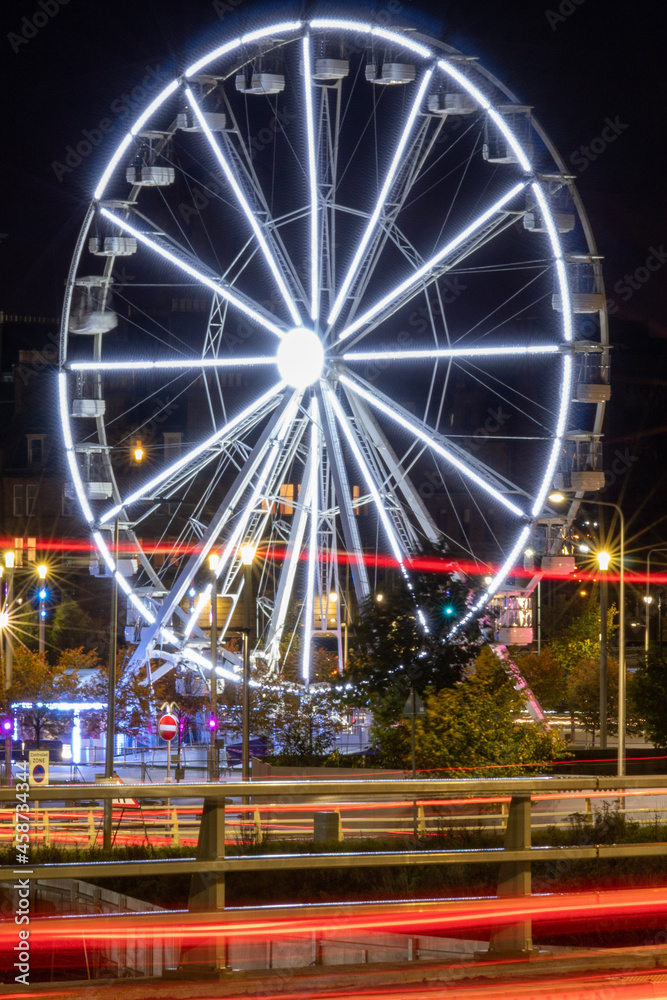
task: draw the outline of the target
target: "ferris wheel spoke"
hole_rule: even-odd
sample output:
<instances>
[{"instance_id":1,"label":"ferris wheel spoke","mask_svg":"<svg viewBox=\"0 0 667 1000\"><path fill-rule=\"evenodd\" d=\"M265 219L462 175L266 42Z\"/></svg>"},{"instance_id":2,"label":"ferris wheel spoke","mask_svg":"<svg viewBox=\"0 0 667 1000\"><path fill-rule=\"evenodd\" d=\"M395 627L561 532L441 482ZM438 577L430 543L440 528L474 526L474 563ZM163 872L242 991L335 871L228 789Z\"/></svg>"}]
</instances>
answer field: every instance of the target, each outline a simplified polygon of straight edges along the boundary
<instances>
[{"instance_id":1,"label":"ferris wheel spoke","mask_svg":"<svg viewBox=\"0 0 667 1000\"><path fill-rule=\"evenodd\" d=\"M310 475L306 500L306 506L309 510L310 526L308 550L304 637L301 674L305 685L309 684L312 658L312 628L313 622L315 577L318 560L319 486L320 448L320 433L318 425L319 417L317 399L312 398L309 413L311 422L310 441Z\"/></svg>"},{"instance_id":2,"label":"ferris wheel spoke","mask_svg":"<svg viewBox=\"0 0 667 1000\"><path fill-rule=\"evenodd\" d=\"M304 71L303 75L305 100L308 177L310 204L309 226L310 232L310 258L311 302L310 315L312 320L317 321L319 314L320 278L318 213L319 209L319 198L316 157L315 117L313 103L312 67L310 36L307 33L302 41Z\"/></svg>"},{"instance_id":3,"label":"ferris wheel spoke","mask_svg":"<svg viewBox=\"0 0 667 1000\"><path fill-rule=\"evenodd\" d=\"M526 182L520 182L511 189L448 243L429 260L402 282L383 297L342 331L338 339L342 341L363 328L367 328L371 322L375 321L375 325L392 314L427 283L433 282L450 264L445 266L445 261L453 255L455 251L474 238L487 226L493 227L505 220L501 214L506 205L526 187Z\"/></svg>"},{"instance_id":4,"label":"ferris wheel spoke","mask_svg":"<svg viewBox=\"0 0 667 1000\"><path fill-rule=\"evenodd\" d=\"M526 513L505 495L509 492L524 494L524 492L500 477L481 462L430 428L425 428L416 423L411 415L395 402L391 401L376 389L369 391L356 381L341 373L340 381L376 409L424 442L458 471L463 476L473 482L481 489L515 515L519 517L525 517Z\"/></svg>"},{"instance_id":5,"label":"ferris wheel spoke","mask_svg":"<svg viewBox=\"0 0 667 1000\"><path fill-rule=\"evenodd\" d=\"M155 230L149 236L103 207L100 212L124 232L132 236L159 256L184 272L201 284L219 295L259 325L275 335L282 338L286 329L278 325L255 304L239 291L234 289L221 279L203 273L204 265L199 261L196 268L188 256L172 242L166 239L164 235Z\"/></svg>"},{"instance_id":6,"label":"ferris wheel spoke","mask_svg":"<svg viewBox=\"0 0 667 1000\"><path fill-rule=\"evenodd\" d=\"M240 432L248 421L255 422L260 413L267 412L275 407L279 401L281 392L285 387L285 383L281 381L252 404L243 410L222 428L169 466L143 486L128 496L119 504L107 511L100 520L100 524L104 524L116 517L124 507L132 504L148 495L158 486L171 478L178 472L183 470L211 448L219 446L227 439Z\"/></svg>"},{"instance_id":7,"label":"ferris wheel spoke","mask_svg":"<svg viewBox=\"0 0 667 1000\"><path fill-rule=\"evenodd\" d=\"M257 219L250 206L246 197L230 164L215 138L198 104L190 87L186 87L186 94L209 144L241 209L254 233L265 259L281 293L292 319L293 323L297 326L301 326L301 321L297 307L289 291L267 240Z\"/></svg>"},{"instance_id":8,"label":"ferris wheel spoke","mask_svg":"<svg viewBox=\"0 0 667 1000\"><path fill-rule=\"evenodd\" d=\"M276 435L285 421L286 414L290 411L294 396L290 394L284 397L278 411L268 423L255 447L211 519L196 547L180 571L150 628L143 632L141 641L132 656L132 663L138 665L145 661L155 639L169 624L197 573L208 557L220 534L244 497L260 465L274 445ZM188 637L195 628L197 617L190 615L186 624L186 630ZM210 585L200 609L210 597ZM173 636L171 641L178 642L177 638Z\"/></svg>"},{"instance_id":9,"label":"ferris wheel spoke","mask_svg":"<svg viewBox=\"0 0 667 1000\"><path fill-rule=\"evenodd\" d=\"M546 354L550 355L560 353L561 345L552 345L520 345L509 347L500 347L437 349L381 351L354 351L343 354L342 359L346 361L368 361L391 360L401 361L416 360L430 360L436 358L504 358L510 356L518 356L537 357Z\"/></svg>"},{"instance_id":10,"label":"ferris wheel spoke","mask_svg":"<svg viewBox=\"0 0 667 1000\"><path fill-rule=\"evenodd\" d=\"M269 356L230 358L204 358L194 359L178 358L167 361L149 361L137 360L118 362L95 361L91 362L75 362L68 365L69 370L76 372L97 371L113 372L134 371L193 369L210 369L263 366L277 363L275 356Z\"/></svg>"},{"instance_id":11,"label":"ferris wheel spoke","mask_svg":"<svg viewBox=\"0 0 667 1000\"><path fill-rule=\"evenodd\" d=\"M301 390L290 395L288 403L282 412L275 428L275 432L269 440L268 455L249 500L245 503L241 514L225 543L219 556L215 571L215 575L218 579L232 558L237 557L246 530L267 485L267 481L272 474L278 461L285 438L294 421L300 400ZM209 586L208 593L204 592L199 599L184 631L185 639L189 637L208 598L210 599L211 587Z\"/></svg>"},{"instance_id":12,"label":"ferris wheel spoke","mask_svg":"<svg viewBox=\"0 0 667 1000\"><path fill-rule=\"evenodd\" d=\"M407 143L412 133L416 119L422 105L425 93L434 72L429 68L423 76L396 148L375 206L346 275L339 290L327 321L331 326L338 318L347 296L358 274L361 264L384 208L402 163Z\"/></svg>"},{"instance_id":13,"label":"ferris wheel spoke","mask_svg":"<svg viewBox=\"0 0 667 1000\"><path fill-rule=\"evenodd\" d=\"M404 574L408 573L404 564L406 555L403 551L387 515L386 510L370 469L363 455L348 418L333 391L327 387L325 391L327 399L342 431L368 489L369 493L372 497L393 554Z\"/></svg>"}]
</instances>

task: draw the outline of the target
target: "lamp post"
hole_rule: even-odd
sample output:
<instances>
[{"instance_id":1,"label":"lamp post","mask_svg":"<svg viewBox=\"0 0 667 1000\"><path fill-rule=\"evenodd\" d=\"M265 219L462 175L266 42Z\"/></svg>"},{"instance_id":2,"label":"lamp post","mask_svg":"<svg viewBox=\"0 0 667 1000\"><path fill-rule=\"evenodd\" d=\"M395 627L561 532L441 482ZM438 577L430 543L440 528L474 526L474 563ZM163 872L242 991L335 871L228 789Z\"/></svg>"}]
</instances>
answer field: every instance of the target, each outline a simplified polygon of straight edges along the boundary
<instances>
[{"instance_id":1,"label":"lamp post","mask_svg":"<svg viewBox=\"0 0 667 1000\"><path fill-rule=\"evenodd\" d=\"M113 769L115 742L115 706L116 684L117 632L118 606L118 587L114 572L110 576L111 584L110 639L109 648L109 665L107 715L104 779L109 784L113 776ZM112 829L112 817L113 801L105 798L104 805L103 832L103 847L107 850L111 849ZM117 571L119 556L119 519L116 517L114 533L114 564Z\"/></svg>"},{"instance_id":2,"label":"lamp post","mask_svg":"<svg viewBox=\"0 0 667 1000\"><path fill-rule=\"evenodd\" d=\"M659 552L663 553L667 552L667 548L663 547L658 547L650 550L647 556L646 567L646 588L644 600L646 606L645 611L645 641L644 643L645 651L647 654L649 649L650 627L650 605L652 602L649 589L650 583L650 564L652 554Z\"/></svg>"},{"instance_id":3,"label":"lamp post","mask_svg":"<svg viewBox=\"0 0 667 1000\"><path fill-rule=\"evenodd\" d=\"M210 761L209 776L211 781L217 781L219 777L217 742L217 649L218 642L217 631L217 583L218 579L216 570L219 562L219 555L211 553L208 560L211 573L211 614L210 637L211 675L211 717L209 721L210 729Z\"/></svg>"},{"instance_id":4,"label":"lamp post","mask_svg":"<svg viewBox=\"0 0 667 1000\"><path fill-rule=\"evenodd\" d=\"M625 639L625 583L624 570L625 548L625 522L622 510L618 504L607 501L600 501L596 499L594 503L600 506L610 507L618 513L620 524L620 558L619 591L619 678L618 705L618 744L617 773L619 777L625 775L626 709ZM561 503L567 498L561 493L554 493L549 496L549 500L556 503ZM603 629L606 635L606 621Z\"/></svg>"},{"instance_id":5,"label":"lamp post","mask_svg":"<svg viewBox=\"0 0 667 1000\"><path fill-rule=\"evenodd\" d=\"M5 639L4 633L7 629L9 621L9 615L3 604L0 608L0 672L2 679L5 709L9 718L9 705L8 686L5 671L4 645ZM11 730L5 729L4 733L5 751L5 783L11 785ZM0 567L0 579L2 576L2 567Z\"/></svg>"},{"instance_id":6,"label":"lamp post","mask_svg":"<svg viewBox=\"0 0 667 1000\"><path fill-rule=\"evenodd\" d=\"M249 732L250 725L249 710L250 645L250 641L252 633L252 565L256 550L246 544L241 550L241 558L244 569L244 583L243 587L244 597L243 657L243 691L242 714L242 781L248 781L250 777Z\"/></svg>"},{"instance_id":7,"label":"lamp post","mask_svg":"<svg viewBox=\"0 0 667 1000\"><path fill-rule=\"evenodd\" d=\"M47 595L45 587L45 582L48 571L47 564L41 564L37 566L37 570L40 582L39 597L39 655L45 654L45 633L46 611L45 603Z\"/></svg>"}]
</instances>

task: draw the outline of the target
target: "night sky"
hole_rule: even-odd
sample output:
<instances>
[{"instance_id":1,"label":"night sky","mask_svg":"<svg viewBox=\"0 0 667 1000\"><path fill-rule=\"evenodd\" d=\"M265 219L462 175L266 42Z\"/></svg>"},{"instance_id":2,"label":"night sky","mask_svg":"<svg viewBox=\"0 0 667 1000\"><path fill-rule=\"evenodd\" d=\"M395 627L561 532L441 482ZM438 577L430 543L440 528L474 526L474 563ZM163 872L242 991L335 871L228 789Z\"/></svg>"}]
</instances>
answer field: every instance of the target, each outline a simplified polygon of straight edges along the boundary
<instances>
[{"instance_id":1,"label":"night sky","mask_svg":"<svg viewBox=\"0 0 667 1000\"><path fill-rule=\"evenodd\" d=\"M612 300L613 395L608 414L608 461L627 445L641 458L607 496L640 495L650 477L655 486L655 463L664 463L666 435L654 432L665 424L662 403L667 322L666 300L667 250L664 50L666 7L654 1L632 5L620 0L454 0L443 2L384 0L370 4L314 5L306 10L358 16L371 9L386 23L408 23L474 55L524 102L534 106L535 113L575 175L605 264L607 298ZM4 146L1 161L3 198L0 219L1 311L58 314L64 281L77 234L96 181L128 123L126 97L137 87L148 87L162 72L169 78L199 52L272 17L299 17L305 5L247 0L113 0L4 0L1 12ZM66 155L87 133L100 141L78 164ZM638 382L646 386L644 410L626 407L626 391ZM643 282L646 262L656 250L660 266ZM111 121L105 137L98 130L103 118Z\"/></svg>"}]
</instances>

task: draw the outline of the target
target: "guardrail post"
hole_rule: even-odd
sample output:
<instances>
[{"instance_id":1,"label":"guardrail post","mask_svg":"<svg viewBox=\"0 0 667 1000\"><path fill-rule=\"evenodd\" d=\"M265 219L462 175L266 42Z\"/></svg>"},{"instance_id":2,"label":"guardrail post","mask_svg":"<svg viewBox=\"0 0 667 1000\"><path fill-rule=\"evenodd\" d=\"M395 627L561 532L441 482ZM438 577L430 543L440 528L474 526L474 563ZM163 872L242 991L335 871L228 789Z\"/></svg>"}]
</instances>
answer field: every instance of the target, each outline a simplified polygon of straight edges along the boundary
<instances>
[{"instance_id":1,"label":"guardrail post","mask_svg":"<svg viewBox=\"0 0 667 1000\"><path fill-rule=\"evenodd\" d=\"M177 970L165 970L167 977L227 978L233 974L228 961L228 941L223 935L216 933L201 943L182 948ZM202 861L223 861L225 856L225 798L204 798L197 848L196 859ZM192 876L187 910L193 912L210 911L223 911L225 906L225 871L217 871L212 873L197 873Z\"/></svg>"},{"instance_id":2,"label":"guardrail post","mask_svg":"<svg viewBox=\"0 0 667 1000\"><path fill-rule=\"evenodd\" d=\"M264 839L264 835L262 830L260 812L256 807L253 812L254 838L256 843L261 843Z\"/></svg>"},{"instance_id":3,"label":"guardrail post","mask_svg":"<svg viewBox=\"0 0 667 1000\"><path fill-rule=\"evenodd\" d=\"M92 809L88 811L88 817L87 822L89 843L88 846L91 847L95 846L97 832L95 827L95 823Z\"/></svg>"},{"instance_id":4,"label":"guardrail post","mask_svg":"<svg viewBox=\"0 0 667 1000\"><path fill-rule=\"evenodd\" d=\"M48 810L45 809L43 815L43 844L46 846L51 846L50 827L49 815Z\"/></svg>"},{"instance_id":5,"label":"guardrail post","mask_svg":"<svg viewBox=\"0 0 667 1000\"><path fill-rule=\"evenodd\" d=\"M427 830L425 812L424 806L419 804L417 812L417 830L419 835L422 836L426 835Z\"/></svg>"},{"instance_id":6,"label":"guardrail post","mask_svg":"<svg viewBox=\"0 0 667 1000\"><path fill-rule=\"evenodd\" d=\"M171 846L176 847L180 846L180 836L178 818L177 810L172 808L171 821Z\"/></svg>"},{"instance_id":7,"label":"guardrail post","mask_svg":"<svg viewBox=\"0 0 667 1000\"><path fill-rule=\"evenodd\" d=\"M507 850L531 849L531 796L523 794L512 796L508 813L503 847ZM532 925L529 920L516 924L505 926L492 932L489 950L489 954L501 953L504 958L513 955L528 956L534 953L532 942ZM517 861L515 862L501 862L497 893L498 897L509 896L531 896L531 861Z\"/></svg>"}]
</instances>

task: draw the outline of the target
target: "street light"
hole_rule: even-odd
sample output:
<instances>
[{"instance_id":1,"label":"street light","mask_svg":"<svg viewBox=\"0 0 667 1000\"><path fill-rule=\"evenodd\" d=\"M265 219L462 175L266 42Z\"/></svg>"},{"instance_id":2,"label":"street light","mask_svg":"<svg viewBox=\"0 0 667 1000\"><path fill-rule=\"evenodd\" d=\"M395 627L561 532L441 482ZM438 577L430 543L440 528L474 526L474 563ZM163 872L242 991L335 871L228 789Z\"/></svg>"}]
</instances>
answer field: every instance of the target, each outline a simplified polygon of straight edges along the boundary
<instances>
[{"instance_id":1,"label":"street light","mask_svg":"<svg viewBox=\"0 0 667 1000\"><path fill-rule=\"evenodd\" d=\"M658 547L650 550L647 556L646 571L646 591L644 599L646 605L645 642L644 640L645 652L648 653L649 647L650 617L650 604L653 602L649 592L650 568L651 554L659 552L663 553L667 552L667 548L663 547Z\"/></svg>"},{"instance_id":2,"label":"street light","mask_svg":"<svg viewBox=\"0 0 667 1000\"><path fill-rule=\"evenodd\" d=\"M217 781L219 777L217 745L217 607L217 569L220 557L215 553L211 553L208 559L211 576L211 615L210 638L211 674L211 717L209 721L210 731L210 780Z\"/></svg>"},{"instance_id":3,"label":"street light","mask_svg":"<svg viewBox=\"0 0 667 1000\"><path fill-rule=\"evenodd\" d=\"M617 774L622 777L625 773L626 707L625 641L625 580L624 571L625 549L625 522L623 512L618 504L607 501L596 500L592 501L598 505L612 508L618 513L620 524L619 620L619 680L618 703L618 743ZM610 558L609 553L601 552L598 556L599 567L604 570L603 561L608 569ZM556 503L562 503L566 498L562 493L554 493L549 496L550 501ZM606 641L606 616L602 623L601 631ZM601 713L601 727L602 725L602 715L606 715L606 703L605 711Z\"/></svg>"},{"instance_id":4,"label":"street light","mask_svg":"<svg viewBox=\"0 0 667 1000\"><path fill-rule=\"evenodd\" d=\"M38 575L42 585L39 591L39 607L38 611L39 615L39 655L45 654L45 631L46 613L45 602L47 594L44 584L48 572L48 568L46 564L41 564L37 566Z\"/></svg>"},{"instance_id":5,"label":"street light","mask_svg":"<svg viewBox=\"0 0 667 1000\"><path fill-rule=\"evenodd\" d=\"M244 583L243 587L244 597L243 657L243 691L242 714L242 781L248 781L250 777L249 732L249 690L250 668L250 640L252 632L252 566L255 555L255 549L249 545L245 545L240 550L241 560L244 567Z\"/></svg>"}]
</instances>

